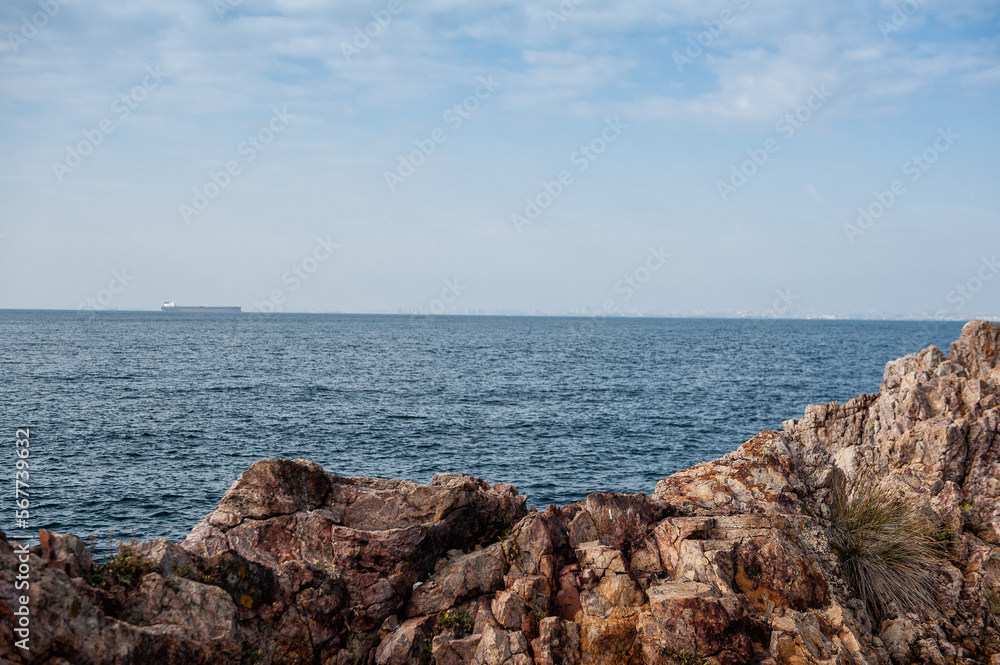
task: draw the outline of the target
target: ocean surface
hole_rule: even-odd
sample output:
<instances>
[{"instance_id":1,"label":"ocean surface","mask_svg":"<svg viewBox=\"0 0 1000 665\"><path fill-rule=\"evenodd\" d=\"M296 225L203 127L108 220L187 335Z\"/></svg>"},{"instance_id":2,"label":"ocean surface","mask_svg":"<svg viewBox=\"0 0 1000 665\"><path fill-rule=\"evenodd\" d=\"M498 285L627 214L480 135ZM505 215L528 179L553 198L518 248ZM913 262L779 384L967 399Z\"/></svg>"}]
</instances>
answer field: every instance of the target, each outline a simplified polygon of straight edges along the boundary
<instances>
[{"instance_id":1,"label":"ocean surface","mask_svg":"<svg viewBox=\"0 0 1000 665\"><path fill-rule=\"evenodd\" d=\"M15 428L31 427L31 527L98 536L182 539L217 503L241 471L260 458L310 458L336 474L405 478L427 483L435 472L461 472L515 484L534 506L578 501L593 491L652 492L658 478L733 450L761 429L780 429L783 420L801 416L806 404L843 401L878 388L885 362L933 344L945 351L961 330L960 323L693 319L617 319L331 315L236 315L99 312L0 311L0 427L6 440L0 529L15 532L13 494Z\"/></svg>"}]
</instances>

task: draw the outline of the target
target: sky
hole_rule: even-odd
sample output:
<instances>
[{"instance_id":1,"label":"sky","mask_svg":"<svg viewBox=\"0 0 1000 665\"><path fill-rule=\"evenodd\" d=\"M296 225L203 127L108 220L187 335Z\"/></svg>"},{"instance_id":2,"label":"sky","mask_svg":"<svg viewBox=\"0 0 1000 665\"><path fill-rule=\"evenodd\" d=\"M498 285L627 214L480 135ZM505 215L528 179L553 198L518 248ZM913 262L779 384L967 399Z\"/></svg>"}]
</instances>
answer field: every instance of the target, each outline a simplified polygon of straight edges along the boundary
<instances>
[{"instance_id":1,"label":"sky","mask_svg":"<svg viewBox=\"0 0 1000 665\"><path fill-rule=\"evenodd\" d=\"M902 2L648 1L380 0L340 4L311 0L7 0L0 10L0 308L150 310L169 300L181 305L238 305L256 311L917 317L961 319L1000 314L1000 197L996 161L1000 151L1000 5L992 0Z\"/></svg>"}]
</instances>

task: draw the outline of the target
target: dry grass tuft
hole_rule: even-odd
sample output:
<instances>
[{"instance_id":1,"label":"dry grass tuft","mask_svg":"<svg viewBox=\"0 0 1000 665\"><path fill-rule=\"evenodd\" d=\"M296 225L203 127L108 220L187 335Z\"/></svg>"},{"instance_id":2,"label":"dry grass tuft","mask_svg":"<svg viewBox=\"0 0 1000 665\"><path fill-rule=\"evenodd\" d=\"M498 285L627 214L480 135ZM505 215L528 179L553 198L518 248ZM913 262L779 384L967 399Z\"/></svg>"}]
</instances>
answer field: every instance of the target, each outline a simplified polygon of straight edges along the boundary
<instances>
[{"instance_id":1,"label":"dry grass tuft","mask_svg":"<svg viewBox=\"0 0 1000 665\"><path fill-rule=\"evenodd\" d=\"M849 483L842 478L835 489L831 531L831 542L841 562L844 577L877 621L888 618L894 609L903 612L922 612L937 605L933 594L936 566L932 565L946 557L940 540L941 528L928 513L911 504L886 478L865 471Z\"/></svg>"}]
</instances>

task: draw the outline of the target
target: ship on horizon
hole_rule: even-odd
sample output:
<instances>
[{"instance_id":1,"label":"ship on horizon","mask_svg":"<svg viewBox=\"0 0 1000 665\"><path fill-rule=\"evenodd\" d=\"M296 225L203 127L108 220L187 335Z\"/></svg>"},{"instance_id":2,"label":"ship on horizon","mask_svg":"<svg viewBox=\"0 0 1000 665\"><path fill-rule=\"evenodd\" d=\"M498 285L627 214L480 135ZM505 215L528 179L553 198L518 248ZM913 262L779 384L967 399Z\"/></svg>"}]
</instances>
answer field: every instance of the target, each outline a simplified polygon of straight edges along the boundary
<instances>
[{"instance_id":1,"label":"ship on horizon","mask_svg":"<svg viewBox=\"0 0 1000 665\"><path fill-rule=\"evenodd\" d=\"M172 301L168 301L161 306L161 310L165 312L188 313L241 313L242 309L238 306L209 306L205 305L197 306L178 306Z\"/></svg>"}]
</instances>

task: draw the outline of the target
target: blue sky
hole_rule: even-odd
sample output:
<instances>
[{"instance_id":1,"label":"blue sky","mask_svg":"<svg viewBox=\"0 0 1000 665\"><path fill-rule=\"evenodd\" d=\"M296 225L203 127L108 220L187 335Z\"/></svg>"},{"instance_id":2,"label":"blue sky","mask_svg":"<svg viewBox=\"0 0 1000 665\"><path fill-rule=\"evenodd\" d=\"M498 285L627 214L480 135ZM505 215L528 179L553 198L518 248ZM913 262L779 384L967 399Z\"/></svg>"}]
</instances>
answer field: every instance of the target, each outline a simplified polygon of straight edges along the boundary
<instances>
[{"instance_id":1,"label":"blue sky","mask_svg":"<svg viewBox=\"0 0 1000 665\"><path fill-rule=\"evenodd\" d=\"M967 318L997 314L1000 296L996 155L1000 154L1000 8L994 1L793 3L760 0L659 2L381 1L337 4L309 0L11 1L0 11L0 308L156 308L164 300L292 311L548 312L801 315L850 314Z\"/></svg>"}]
</instances>

